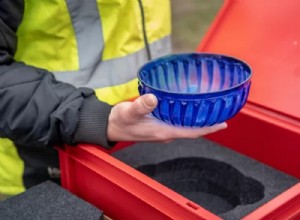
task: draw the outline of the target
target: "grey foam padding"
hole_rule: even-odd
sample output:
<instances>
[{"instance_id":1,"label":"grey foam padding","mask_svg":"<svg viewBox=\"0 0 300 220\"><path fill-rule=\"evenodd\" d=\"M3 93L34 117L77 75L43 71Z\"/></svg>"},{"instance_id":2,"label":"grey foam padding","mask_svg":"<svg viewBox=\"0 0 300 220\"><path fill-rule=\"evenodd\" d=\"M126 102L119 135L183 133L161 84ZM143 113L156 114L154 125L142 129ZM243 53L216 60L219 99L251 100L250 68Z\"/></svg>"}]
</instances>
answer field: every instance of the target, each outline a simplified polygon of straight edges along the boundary
<instances>
[{"instance_id":1,"label":"grey foam padding","mask_svg":"<svg viewBox=\"0 0 300 220\"><path fill-rule=\"evenodd\" d=\"M221 214L231 210L240 205L252 204L262 199L264 195L264 186L258 181L244 175L231 165L220 161L206 158L196 157L186 157L169 160L156 164L146 165L138 167L137 169L161 183L165 185L189 199L201 205L205 208L216 214Z\"/></svg>"},{"instance_id":2,"label":"grey foam padding","mask_svg":"<svg viewBox=\"0 0 300 220\"><path fill-rule=\"evenodd\" d=\"M33 187L29 189L25 192L0 202L0 220L19 220L23 219L38 220L42 219L45 220L83 220L103 220L103 215L102 211L67 191L61 187L54 183L48 181Z\"/></svg>"},{"instance_id":3,"label":"grey foam padding","mask_svg":"<svg viewBox=\"0 0 300 220\"><path fill-rule=\"evenodd\" d=\"M294 185L300 181L295 178L227 148L205 139L198 139L196 140L178 140L169 144L147 143L140 143L129 147L114 153L113 156L151 177L166 186L181 194L224 219L229 220L235 220L240 219Z\"/></svg>"}]
</instances>

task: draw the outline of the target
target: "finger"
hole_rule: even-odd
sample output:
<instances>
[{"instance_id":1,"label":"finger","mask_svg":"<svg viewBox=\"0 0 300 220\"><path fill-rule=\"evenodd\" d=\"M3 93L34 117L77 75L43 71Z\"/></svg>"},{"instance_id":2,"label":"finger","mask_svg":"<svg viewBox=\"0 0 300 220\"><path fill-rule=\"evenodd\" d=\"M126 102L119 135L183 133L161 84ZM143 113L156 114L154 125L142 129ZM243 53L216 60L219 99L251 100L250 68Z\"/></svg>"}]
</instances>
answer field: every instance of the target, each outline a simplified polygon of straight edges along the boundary
<instances>
[{"instance_id":1,"label":"finger","mask_svg":"<svg viewBox=\"0 0 300 220\"><path fill-rule=\"evenodd\" d=\"M225 123L217 124L212 126L200 128L177 128L175 132L175 129L173 134L175 138L196 138L209 134L216 132L223 129L227 128L227 124L224 122Z\"/></svg>"},{"instance_id":2,"label":"finger","mask_svg":"<svg viewBox=\"0 0 300 220\"><path fill-rule=\"evenodd\" d=\"M207 129L203 131L206 132L202 135L204 135L216 132L220 130L226 129L228 125L226 125L228 124L224 122L219 124L218 124L208 127L205 128Z\"/></svg>"},{"instance_id":3,"label":"finger","mask_svg":"<svg viewBox=\"0 0 300 220\"><path fill-rule=\"evenodd\" d=\"M132 104L129 110L129 113L131 117L139 118L144 116L150 113L156 108L158 101L156 97L152 94L146 94L136 99Z\"/></svg>"}]
</instances>

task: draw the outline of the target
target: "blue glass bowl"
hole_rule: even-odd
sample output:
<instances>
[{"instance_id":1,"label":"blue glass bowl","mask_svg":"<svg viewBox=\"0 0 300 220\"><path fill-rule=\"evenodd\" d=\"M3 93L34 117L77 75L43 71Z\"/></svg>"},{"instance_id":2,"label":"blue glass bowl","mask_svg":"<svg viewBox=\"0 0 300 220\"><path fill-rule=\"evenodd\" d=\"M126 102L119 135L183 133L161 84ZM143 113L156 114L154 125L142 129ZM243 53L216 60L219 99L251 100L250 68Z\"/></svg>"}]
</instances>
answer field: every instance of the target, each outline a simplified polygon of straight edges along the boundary
<instances>
[{"instance_id":1,"label":"blue glass bowl","mask_svg":"<svg viewBox=\"0 0 300 220\"><path fill-rule=\"evenodd\" d=\"M197 53L192 53L188 54L178 54L161 57L151 61L140 68L138 72L139 88L140 95L151 93L155 95L158 99L158 107L151 113L157 118L167 123L178 126L197 127L209 126L226 121L238 113L244 105L248 97L251 82L250 80L252 75L250 67L244 62L235 58L219 54Z\"/></svg>"}]
</instances>

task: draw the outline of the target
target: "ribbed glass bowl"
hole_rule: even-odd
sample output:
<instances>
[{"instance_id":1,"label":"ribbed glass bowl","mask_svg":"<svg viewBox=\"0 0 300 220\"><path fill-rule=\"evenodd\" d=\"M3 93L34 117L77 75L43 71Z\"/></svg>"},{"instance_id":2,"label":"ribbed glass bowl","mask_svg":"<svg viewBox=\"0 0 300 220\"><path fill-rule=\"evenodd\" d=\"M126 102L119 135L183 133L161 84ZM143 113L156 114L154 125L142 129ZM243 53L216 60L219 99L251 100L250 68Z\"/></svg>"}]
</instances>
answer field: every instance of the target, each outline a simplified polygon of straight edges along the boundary
<instances>
[{"instance_id":1,"label":"ribbed glass bowl","mask_svg":"<svg viewBox=\"0 0 300 220\"><path fill-rule=\"evenodd\" d=\"M250 81L252 73L250 67L244 62L236 58L218 54L198 53L192 53L188 54L176 54L158 58L149 62L141 67L138 72L139 88L140 95L151 93L155 95L158 99L158 107L151 113L157 118L167 123L178 126L197 127L209 126L226 121L238 113L244 105L248 97L251 81Z\"/></svg>"}]
</instances>

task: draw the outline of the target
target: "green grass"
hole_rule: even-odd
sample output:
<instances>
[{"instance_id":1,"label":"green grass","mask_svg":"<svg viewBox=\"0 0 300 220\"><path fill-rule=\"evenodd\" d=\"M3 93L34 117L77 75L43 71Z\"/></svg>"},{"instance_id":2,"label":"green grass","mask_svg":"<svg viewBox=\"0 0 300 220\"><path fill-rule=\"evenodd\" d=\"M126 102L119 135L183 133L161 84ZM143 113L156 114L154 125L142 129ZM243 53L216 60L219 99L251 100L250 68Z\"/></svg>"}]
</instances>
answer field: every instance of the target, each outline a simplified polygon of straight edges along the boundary
<instances>
[{"instance_id":1,"label":"green grass","mask_svg":"<svg viewBox=\"0 0 300 220\"><path fill-rule=\"evenodd\" d=\"M173 52L181 52L194 51L206 32L207 30L223 3L223 0L171 0L172 10L172 38Z\"/></svg>"}]
</instances>

